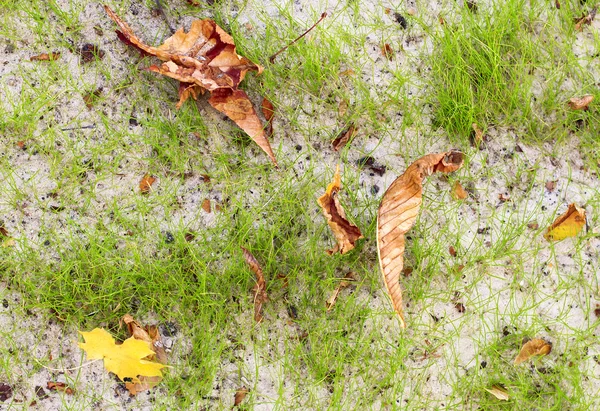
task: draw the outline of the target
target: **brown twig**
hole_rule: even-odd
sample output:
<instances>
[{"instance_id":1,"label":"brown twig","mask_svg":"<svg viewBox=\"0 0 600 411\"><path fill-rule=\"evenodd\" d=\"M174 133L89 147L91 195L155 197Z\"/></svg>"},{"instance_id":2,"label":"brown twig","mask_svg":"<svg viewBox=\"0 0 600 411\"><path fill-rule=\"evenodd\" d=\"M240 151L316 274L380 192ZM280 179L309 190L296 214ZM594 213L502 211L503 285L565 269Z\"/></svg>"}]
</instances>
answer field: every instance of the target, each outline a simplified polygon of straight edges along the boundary
<instances>
[{"instance_id":1,"label":"brown twig","mask_svg":"<svg viewBox=\"0 0 600 411\"><path fill-rule=\"evenodd\" d=\"M328 14L324 11L321 15L320 19L302 34L290 43L281 49L270 57L269 60L270 63L274 63L275 58L284 51L290 46L292 45L302 38L318 25L327 15Z\"/></svg>"}]
</instances>

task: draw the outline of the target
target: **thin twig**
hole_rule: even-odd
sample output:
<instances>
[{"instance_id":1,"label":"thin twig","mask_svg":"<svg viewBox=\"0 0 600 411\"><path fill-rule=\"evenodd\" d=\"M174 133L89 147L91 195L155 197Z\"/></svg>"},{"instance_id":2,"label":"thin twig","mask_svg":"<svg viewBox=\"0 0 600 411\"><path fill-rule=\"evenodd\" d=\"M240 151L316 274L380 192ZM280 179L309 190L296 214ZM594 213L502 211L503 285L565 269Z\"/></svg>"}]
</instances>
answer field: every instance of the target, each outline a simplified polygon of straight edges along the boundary
<instances>
[{"instance_id":1,"label":"thin twig","mask_svg":"<svg viewBox=\"0 0 600 411\"><path fill-rule=\"evenodd\" d=\"M287 49L287 48L295 43L302 38L318 25L327 15L327 13L323 12L319 20L308 29L301 35L294 40L286 46L274 54L269 58L270 63L274 63L275 58L281 53Z\"/></svg>"},{"instance_id":2,"label":"thin twig","mask_svg":"<svg viewBox=\"0 0 600 411\"><path fill-rule=\"evenodd\" d=\"M68 131L80 129L92 129L96 128L96 127L95 123L94 125L81 126L73 127L62 128L61 131Z\"/></svg>"}]
</instances>

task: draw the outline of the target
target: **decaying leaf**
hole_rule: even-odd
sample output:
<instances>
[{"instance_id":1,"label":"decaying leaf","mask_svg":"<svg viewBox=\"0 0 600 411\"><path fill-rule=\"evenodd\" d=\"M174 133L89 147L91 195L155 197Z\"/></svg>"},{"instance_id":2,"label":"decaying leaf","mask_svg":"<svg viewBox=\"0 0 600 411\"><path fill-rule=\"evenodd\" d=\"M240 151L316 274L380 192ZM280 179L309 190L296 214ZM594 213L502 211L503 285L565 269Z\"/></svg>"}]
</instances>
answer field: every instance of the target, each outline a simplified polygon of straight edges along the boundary
<instances>
[{"instance_id":1,"label":"decaying leaf","mask_svg":"<svg viewBox=\"0 0 600 411\"><path fill-rule=\"evenodd\" d=\"M341 188L341 181L339 165L337 165L333 180L327 187L326 191L317 201L323 212L328 224L336 237L337 245L331 250L326 251L331 255L339 251L342 255L355 248L355 242L363 237L359 228L347 220L344 209L341 205L337 194Z\"/></svg>"},{"instance_id":2,"label":"decaying leaf","mask_svg":"<svg viewBox=\"0 0 600 411\"><path fill-rule=\"evenodd\" d=\"M61 54L61 53L57 52L54 52L50 53L44 53L34 56L30 57L30 61L54 61L60 58Z\"/></svg>"},{"instance_id":3,"label":"decaying leaf","mask_svg":"<svg viewBox=\"0 0 600 411\"><path fill-rule=\"evenodd\" d=\"M359 128L351 124L347 129L343 130L332 142L332 148L336 151L338 151L346 145L351 138L355 135Z\"/></svg>"},{"instance_id":4,"label":"decaying leaf","mask_svg":"<svg viewBox=\"0 0 600 411\"><path fill-rule=\"evenodd\" d=\"M340 282L337 288L333 292L326 302L326 308L329 312L333 307L341 290L347 287L351 284L351 281L355 280L353 272L349 272Z\"/></svg>"},{"instance_id":5,"label":"decaying leaf","mask_svg":"<svg viewBox=\"0 0 600 411\"><path fill-rule=\"evenodd\" d=\"M63 382L56 382L48 381L47 384L47 389L55 391L64 392L69 395L73 395L75 391L65 383Z\"/></svg>"},{"instance_id":6,"label":"decaying leaf","mask_svg":"<svg viewBox=\"0 0 600 411\"><path fill-rule=\"evenodd\" d=\"M528 360L533 356L542 356L546 355L550 353L552 348L552 344L542 339L537 338L529 341L524 344L514 362L514 365L518 365Z\"/></svg>"},{"instance_id":7,"label":"decaying leaf","mask_svg":"<svg viewBox=\"0 0 600 411\"><path fill-rule=\"evenodd\" d=\"M498 385L493 385L490 389L486 388L484 389L500 400L507 401L509 400L509 395L507 391L502 387Z\"/></svg>"},{"instance_id":8,"label":"decaying leaf","mask_svg":"<svg viewBox=\"0 0 600 411\"><path fill-rule=\"evenodd\" d=\"M155 354L149 347L145 341L136 340L134 337L127 338L122 344L117 345L113 337L104 329L97 328L89 332L80 332L86 343L79 343L79 347L86 351L88 359L103 359L106 370L115 374L123 381L130 379L136 382L140 381L139 376L162 376L161 370L165 365L158 363L145 360L143 358Z\"/></svg>"},{"instance_id":9,"label":"decaying leaf","mask_svg":"<svg viewBox=\"0 0 600 411\"><path fill-rule=\"evenodd\" d=\"M130 336L140 341L144 341L154 353L143 359L150 361L156 361L162 364L167 364L167 355L162 340L161 336L156 325L149 325L143 328L130 314L126 314L121 320L127 325ZM139 382L126 382L125 386L131 395L136 395L140 392L145 391L154 387L162 380L162 376L140 376Z\"/></svg>"},{"instance_id":10,"label":"decaying leaf","mask_svg":"<svg viewBox=\"0 0 600 411\"><path fill-rule=\"evenodd\" d=\"M544 236L549 241L556 241L575 236L579 233L586 223L586 214L584 209L579 207L573 203L568 205L568 209L564 214L560 215L548 229Z\"/></svg>"},{"instance_id":11,"label":"decaying leaf","mask_svg":"<svg viewBox=\"0 0 600 411\"><path fill-rule=\"evenodd\" d=\"M88 63L95 60L96 58L101 59L104 57L105 53L104 51L100 49L95 45L87 43L80 47L77 52L81 57L83 63Z\"/></svg>"},{"instance_id":12,"label":"decaying leaf","mask_svg":"<svg viewBox=\"0 0 600 411\"><path fill-rule=\"evenodd\" d=\"M259 118L248 96L238 87L248 71L262 72L262 67L237 54L233 38L212 20L208 19L193 21L189 32L180 29L159 47L149 46L140 40L126 23L119 18L108 6L104 6L108 15L121 29L116 33L121 41L165 62L159 66L152 66L147 69L180 81L178 108L190 97L195 99L202 90L208 90L212 95L209 102L214 108L224 113L246 132L266 152L273 163L277 166L276 160Z\"/></svg>"},{"instance_id":13,"label":"decaying leaf","mask_svg":"<svg viewBox=\"0 0 600 411\"><path fill-rule=\"evenodd\" d=\"M575 23L575 29L578 31L582 31L584 25L590 25L594 19L596 15L597 11L597 7L596 5L586 16L585 12L581 17L574 19Z\"/></svg>"},{"instance_id":14,"label":"decaying leaf","mask_svg":"<svg viewBox=\"0 0 600 411\"><path fill-rule=\"evenodd\" d=\"M156 180L156 178L148 174L145 174L141 180L139 184L140 192L143 194L147 194L151 191L152 185Z\"/></svg>"},{"instance_id":15,"label":"decaying leaf","mask_svg":"<svg viewBox=\"0 0 600 411\"><path fill-rule=\"evenodd\" d=\"M236 392L234 398L234 407L235 407L241 404L241 403L245 398L249 392L249 390L245 387L240 387Z\"/></svg>"},{"instance_id":16,"label":"decaying leaf","mask_svg":"<svg viewBox=\"0 0 600 411\"><path fill-rule=\"evenodd\" d=\"M405 172L392 183L383 196L379 208L377 222L377 244L380 267L385 285L393 306L400 319L401 328L406 328L403 312L403 305L399 279L403 269L403 257L405 246L405 234L415 224L422 200L422 183L424 178L436 172L450 173L457 170L463 165L463 154L457 150L444 153L430 154L420 158L410 165Z\"/></svg>"},{"instance_id":17,"label":"decaying leaf","mask_svg":"<svg viewBox=\"0 0 600 411\"><path fill-rule=\"evenodd\" d=\"M243 247L241 247L244 257L244 259L256 276L256 283L253 289L254 293L254 318L256 322L261 322L263 318L263 305L268 299L266 291L266 283L264 275L259 263L253 255L248 250Z\"/></svg>"},{"instance_id":18,"label":"decaying leaf","mask_svg":"<svg viewBox=\"0 0 600 411\"><path fill-rule=\"evenodd\" d=\"M594 97L593 95L583 95L585 96L571 98L568 103L569 107L573 110L588 110L589 108L589 104L593 101Z\"/></svg>"},{"instance_id":19,"label":"decaying leaf","mask_svg":"<svg viewBox=\"0 0 600 411\"><path fill-rule=\"evenodd\" d=\"M452 189L451 193L453 198L461 200L465 199L469 196L467 192L463 187L458 180L456 180L452 188Z\"/></svg>"}]
</instances>

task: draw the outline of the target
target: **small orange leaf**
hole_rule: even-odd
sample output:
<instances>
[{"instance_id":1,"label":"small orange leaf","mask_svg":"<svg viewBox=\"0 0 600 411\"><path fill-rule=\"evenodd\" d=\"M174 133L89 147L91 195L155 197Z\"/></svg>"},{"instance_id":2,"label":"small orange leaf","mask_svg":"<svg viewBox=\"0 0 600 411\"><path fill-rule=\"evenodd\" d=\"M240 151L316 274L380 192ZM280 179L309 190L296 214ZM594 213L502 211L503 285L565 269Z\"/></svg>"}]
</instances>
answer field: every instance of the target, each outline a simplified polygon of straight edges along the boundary
<instances>
[{"instance_id":1,"label":"small orange leaf","mask_svg":"<svg viewBox=\"0 0 600 411\"><path fill-rule=\"evenodd\" d=\"M457 179L454 184L452 188L452 197L456 199L461 200L465 199L469 196L467 192L463 187Z\"/></svg>"},{"instance_id":2,"label":"small orange leaf","mask_svg":"<svg viewBox=\"0 0 600 411\"><path fill-rule=\"evenodd\" d=\"M148 174L145 174L143 178L141 180L139 184L140 192L143 194L147 194L151 191L152 185L156 180L156 178Z\"/></svg>"},{"instance_id":3,"label":"small orange leaf","mask_svg":"<svg viewBox=\"0 0 600 411\"><path fill-rule=\"evenodd\" d=\"M394 57L394 52L392 48L388 43L384 43L381 47L381 52L388 60L392 60Z\"/></svg>"},{"instance_id":4,"label":"small orange leaf","mask_svg":"<svg viewBox=\"0 0 600 411\"><path fill-rule=\"evenodd\" d=\"M533 356L542 356L546 355L550 353L552 348L552 344L542 339L537 338L531 340L524 344L514 362L514 365L518 365L528 360Z\"/></svg>"},{"instance_id":5,"label":"small orange leaf","mask_svg":"<svg viewBox=\"0 0 600 411\"><path fill-rule=\"evenodd\" d=\"M579 233L586 223L586 214L584 209L579 207L578 207L573 203L568 205L568 209L564 214L560 215L548 229L544 237L549 241L556 241L575 236Z\"/></svg>"},{"instance_id":6,"label":"small orange leaf","mask_svg":"<svg viewBox=\"0 0 600 411\"><path fill-rule=\"evenodd\" d=\"M241 247L245 261L256 276L257 281L253 289L254 293L254 318L256 322L261 322L263 318L262 312L263 310L263 305L268 299L266 291L266 281L261 267L259 263L253 255L248 250L243 247Z\"/></svg>"},{"instance_id":7,"label":"small orange leaf","mask_svg":"<svg viewBox=\"0 0 600 411\"><path fill-rule=\"evenodd\" d=\"M249 390L245 387L240 387L236 392L234 398L234 407L235 407L241 404L241 403L245 398L249 392Z\"/></svg>"},{"instance_id":8,"label":"small orange leaf","mask_svg":"<svg viewBox=\"0 0 600 411\"><path fill-rule=\"evenodd\" d=\"M592 95L583 95L585 96L571 98L568 103L567 103L572 110L588 110L589 108L589 104L594 100L594 96Z\"/></svg>"},{"instance_id":9,"label":"small orange leaf","mask_svg":"<svg viewBox=\"0 0 600 411\"><path fill-rule=\"evenodd\" d=\"M54 53L44 53L34 56L30 57L30 61L54 61L61 57L61 53L57 52L52 52Z\"/></svg>"},{"instance_id":10,"label":"small orange leaf","mask_svg":"<svg viewBox=\"0 0 600 411\"><path fill-rule=\"evenodd\" d=\"M355 248L355 242L363 237L359 228L347 220L344 210L339 201L337 194L341 188L341 181L339 165L337 165L333 180L327 187L326 191L317 201L322 210L327 222L335 236L338 244L332 249L327 251L330 255L339 251L342 255Z\"/></svg>"},{"instance_id":11,"label":"small orange leaf","mask_svg":"<svg viewBox=\"0 0 600 411\"><path fill-rule=\"evenodd\" d=\"M201 205L202 209L207 213L211 213L211 203L209 199L207 198L208 199L204 199Z\"/></svg>"}]
</instances>

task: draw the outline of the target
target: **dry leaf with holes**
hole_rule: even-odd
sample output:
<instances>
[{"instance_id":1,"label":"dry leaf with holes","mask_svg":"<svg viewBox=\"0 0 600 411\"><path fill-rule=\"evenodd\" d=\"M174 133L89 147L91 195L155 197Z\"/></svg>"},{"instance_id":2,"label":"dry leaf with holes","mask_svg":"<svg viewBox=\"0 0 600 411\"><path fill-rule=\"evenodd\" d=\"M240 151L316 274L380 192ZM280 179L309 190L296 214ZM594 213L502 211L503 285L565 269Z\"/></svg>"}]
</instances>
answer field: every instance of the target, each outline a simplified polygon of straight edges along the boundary
<instances>
[{"instance_id":1,"label":"dry leaf with holes","mask_svg":"<svg viewBox=\"0 0 600 411\"><path fill-rule=\"evenodd\" d=\"M457 179L453 185L451 193L453 198L458 200L462 200L467 198L468 197L468 193L467 192L463 187Z\"/></svg>"},{"instance_id":2,"label":"dry leaf with holes","mask_svg":"<svg viewBox=\"0 0 600 411\"><path fill-rule=\"evenodd\" d=\"M140 382L139 376L153 377L156 376L162 377L161 369L166 366L156 362L145 360L145 358L155 354L145 341L136 340L134 337L127 338L122 344L117 344L112 336L104 329L97 328L89 332L79 332L83 337L86 343L79 343L79 347L86 351L88 360L103 359L106 370L115 374L123 381L129 379L135 382Z\"/></svg>"},{"instance_id":3,"label":"dry leaf with holes","mask_svg":"<svg viewBox=\"0 0 600 411\"><path fill-rule=\"evenodd\" d=\"M266 291L266 281L261 267L259 263L253 255L248 250L243 247L241 247L245 261L256 276L256 283L253 289L254 293L254 318L256 322L261 322L263 318L263 305L268 299Z\"/></svg>"},{"instance_id":4,"label":"dry leaf with holes","mask_svg":"<svg viewBox=\"0 0 600 411\"><path fill-rule=\"evenodd\" d=\"M552 344L542 339L537 338L529 341L524 344L514 362L514 365L518 365L528 360L533 356L542 356L546 355L550 353L552 348Z\"/></svg>"},{"instance_id":5,"label":"dry leaf with holes","mask_svg":"<svg viewBox=\"0 0 600 411\"><path fill-rule=\"evenodd\" d=\"M150 46L141 41L127 24L118 17L109 7L105 6L106 13L120 28L117 35L121 41L163 61L160 66L150 66L148 70L170 77L180 82L178 108L189 98L195 99L206 90L210 92L211 96L208 102L216 109L225 114L247 133L267 154L273 163L277 166L276 160L259 118L247 94L237 88L248 71L262 72L262 67L237 54L233 38L211 19L193 20L189 32L180 29L159 47Z\"/></svg>"},{"instance_id":6,"label":"dry leaf with holes","mask_svg":"<svg viewBox=\"0 0 600 411\"><path fill-rule=\"evenodd\" d=\"M130 314L126 314L121 320L127 325L130 336L140 341L144 341L154 353L144 358L145 360L152 361L156 361L162 364L167 364L167 357L157 325L149 325L143 328ZM125 386L131 395L136 395L140 392L145 391L154 387L162 380L162 376L140 376L139 382L126 382Z\"/></svg>"},{"instance_id":7,"label":"dry leaf with holes","mask_svg":"<svg viewBox=\"0 0 600 411\"><path fill-rule=\"evenodd\" d=\"M500 400L507 401L509 400L509 395L507 391L502 387L498 385L493 385L490 389L486 388L484 389L487 391L495 397Z\"/></svg>"},{"instance_id":8,"label":"dry leaf with holes","mask_svg":"<svg viewBox=\"0 0 600 411\"><path fill-rule=\"evenodd\" d=\"M579 207L573 203L568 205L568 209L564 214L560 215L548 229L544 236L549 241L556 241L575 236L579 233L586 223L586 214L584 209Z\"/></svg>"},{"instance_id":9,"label":"dry leaf with holes","mask_svg":"<svg viewBox=\"0 0 600 411\"><path fill-rule=\"evenodd\" d=\"M338 151L346 145L350 139L354 137L359 128L351 124L347 129L343 130L332 142L332 148L336 151Z\"/></svg>"},{"instance_id":10,"label":"dry leaf with holes","mask_svg":"<svg viewBox=\"0 0 600 411\"><path fill-rule=\"evenodd\" d=\"M339 201L338 193L341 188L341 181L339 164L337 165L333 180L327 187L326 191L317 201L322 210L333 233L337 241L337 245L332 249L327 251L330 255L339 251L342 255L353 249L357 240L363 238L360 229L355 225L348 221L346 217L345 212Z\"/></svg>"},{"instance_id":11,"label":"dry leaf with holes","mask_svg":"<svg viewBox=\"0 0 600 411\"><path fill-rule=\"evenodd\" d=\"M139 184L140 192L143 194L148 194L151 190L153 184L156 180L156 178L148 174L145 174L141 180Z\"/></svg>"},{"instance_id":12,"label":"dry leaf with holes","mask_svg":"<svg viewBox=\"0 0 600 411\"><path fill-rule=\"evenodd\" d=\"M61 54L62 53L56 52L52 52L54 53L44 53L34 56L30 57L30 61L54 61L60 58Z\"/></svg>"},{"instance_id":13,"label":"dry leaf with holes","mask_svg":"<svg viewBox=\"0 0 600 411\"><path fill-rule=\"evenodd\" d=\"M581 97L574 97L570 99L568 103L567 103L572 110L588 110L589 108L589 104L594 100L594 96L592 95L585 95Z\"/></svg>"},{"instance_id":14,"label":"dry leaf with holes","mask_svg":"<svg viewBox=\"0 0 600 411\"><path fill-rule=\"evenodd\" d=\"M582 31L584 25L590 25L594 19L596 15L597 11L597 7L596 5L586 16L585 13L580 17L574 19L575 23L575 29L578 31Z\"/></svg>"},{"instance_id":15,"label":"dry leaf with holes","mask_svg":"<svg viewBox=\"0 0 600 411\"><path fill-rule=\"evenodd\" d=\"M410 165L405 172L392 183L385 193L379 206L377 222L377 243L379 262L385 285L395 311L399 316L401 328L406 328L403 312L403 302L399 281L403 268L403 256L405 248L405 235L414 224L418 214L422 200L422 183L425 177L437 172L448 173L458 170L463 164L463 154L457 150L444 153L430 154L420 158Z\"/></svg>"},{"instance_id":16,"label":"dry leaf with holes","mask_svg":"<svg viewBox=\"0 0 600 411\"><path fill-rule=\"evenodd\" d=\"M349 272L340 282L337 288L333 292L326 302L326 308L329 312L333 307L335 303L340 292L351 284L351 281L355 280L353 272Z\"/></svg>"}]
</instances>

